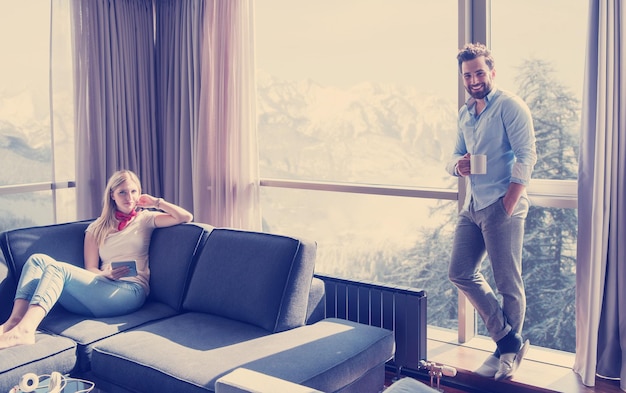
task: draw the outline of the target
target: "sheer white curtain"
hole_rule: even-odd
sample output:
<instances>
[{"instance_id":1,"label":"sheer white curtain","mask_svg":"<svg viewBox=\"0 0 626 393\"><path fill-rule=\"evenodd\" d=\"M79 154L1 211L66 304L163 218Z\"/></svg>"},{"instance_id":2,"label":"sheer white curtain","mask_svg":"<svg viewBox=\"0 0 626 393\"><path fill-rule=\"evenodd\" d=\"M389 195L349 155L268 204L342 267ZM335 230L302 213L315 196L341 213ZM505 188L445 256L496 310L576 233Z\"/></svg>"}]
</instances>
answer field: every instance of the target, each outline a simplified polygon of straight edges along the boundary
<instances>
[{"instance_id":1,"label":"sheer white curtain","mask_svg":"<svg viewBox=\"0 0 626 393\"><path fill-rule=\"evenodd\" d=\"M626 391L626 243L626 127L626 58L626 42L625 38L626 12L621 0L590 0L590 20L580 149L578 210L579 220L577 267L577 295L576 299L577 339L576 357L574 369L581 377L585 385L594 386L596 375L621 379L620 388Z\"/></svg>"},{"instance_id":2,"label":"sheer white curtain","mask_svg":"<svg viewBox=\"0 0 626 393\"><path fill-rule=\"evenodd\" d=\"M79 219L96 217L100 213L102 204L101 197L108 178L114 171L121 169L131 169L139 175L145 192L158 194L160 189L156 138L155 111L154 28L152 0L71 0L72 18L74 31L75 115L77 203Z\"/></svg>"},{"instance_id":3,"label":"sheer white curtain","mask_svg":"<svg viewBox=\"0 0 626 393\"><path fill-rule=\"evenodd\" d=\"M198 147L193 161L198 173L194 181L194 202L196 219L214 225L257 230L261 229L259 201L258 148L257 150L254 44L253 0L222 1L218 0L206 0L204 13L205 25L203 37L201 106L199 124L202 131L198 136Z\"/></svg>"}]
</instances>

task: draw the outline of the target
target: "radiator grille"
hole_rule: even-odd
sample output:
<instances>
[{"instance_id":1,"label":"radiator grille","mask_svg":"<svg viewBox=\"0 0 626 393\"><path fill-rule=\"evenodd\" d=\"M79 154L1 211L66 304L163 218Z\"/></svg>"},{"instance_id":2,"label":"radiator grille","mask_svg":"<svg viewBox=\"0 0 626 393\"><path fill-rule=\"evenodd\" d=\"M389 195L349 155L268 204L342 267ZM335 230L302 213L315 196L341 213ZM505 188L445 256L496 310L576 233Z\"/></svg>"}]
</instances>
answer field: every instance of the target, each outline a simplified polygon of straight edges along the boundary
<instances>
[{"instance_id":1,"label":"radiator grille","mask_svg":"<svg viewBox=\"0 0 626 393\"><path fill-rule=\"evenodd\" d=\"M391 361L398 369L405 368L416 370L419 368L419 360L426 360L427 304L426 291L408 287L395 287L377 284L369 282L348 280L316 274L325 283L326 299L326 317L332 317L384 328L394 331L396 347L394 359Z\"/></svg>"}]
</instances>

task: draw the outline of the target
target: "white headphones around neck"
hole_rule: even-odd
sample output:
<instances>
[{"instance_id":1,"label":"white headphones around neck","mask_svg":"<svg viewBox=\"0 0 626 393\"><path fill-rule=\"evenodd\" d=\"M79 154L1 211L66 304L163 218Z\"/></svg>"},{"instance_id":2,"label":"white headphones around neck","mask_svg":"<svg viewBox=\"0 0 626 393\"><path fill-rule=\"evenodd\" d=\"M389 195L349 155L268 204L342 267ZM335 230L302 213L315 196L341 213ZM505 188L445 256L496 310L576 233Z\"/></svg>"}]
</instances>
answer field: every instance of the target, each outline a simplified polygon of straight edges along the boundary
<instances>
[{"instance_id":1,"label":"white headphones around neck","mask_svg":"<svg viewBox=\"0 0 626 393\"><path fill-rule=\"evenodd\" d=\"M94 387L96 385L89 381L82 380L71 378L67 378L58 372L53 372L49 375L45 374L39 376L34 373L28 373L22 376L18 385L14 386L8 393L29 393L34 392L39 388L47 388L46 393L61 393L67 384L68 380L75 380L91 385L87 388L76 392L77 393L83 393L90 392ZM44 385L39 386L42 381Z\"/></svg>"}]
</instances>

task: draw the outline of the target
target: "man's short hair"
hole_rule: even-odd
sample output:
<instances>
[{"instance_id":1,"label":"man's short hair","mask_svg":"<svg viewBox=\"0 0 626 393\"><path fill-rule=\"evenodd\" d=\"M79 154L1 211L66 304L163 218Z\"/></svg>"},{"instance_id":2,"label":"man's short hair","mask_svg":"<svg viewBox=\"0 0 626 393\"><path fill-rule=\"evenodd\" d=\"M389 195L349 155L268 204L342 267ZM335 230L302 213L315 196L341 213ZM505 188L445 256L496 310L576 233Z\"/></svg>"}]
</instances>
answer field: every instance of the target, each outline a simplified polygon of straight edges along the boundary
<instances>
[{"instance_id":1,"label":"man's short hair","mask_svg":"<svg viewBox=\"0 0 626 393\"><path fill-rule=\"evenodd\" d=\"M485 57L485 62L491 71L495 65L495 61L491 52L484 44L478 43L469 43L459 50L457 57L459 69L459 72L461 72L462 63L483 56Z\"/></svg>"}]
</instances>

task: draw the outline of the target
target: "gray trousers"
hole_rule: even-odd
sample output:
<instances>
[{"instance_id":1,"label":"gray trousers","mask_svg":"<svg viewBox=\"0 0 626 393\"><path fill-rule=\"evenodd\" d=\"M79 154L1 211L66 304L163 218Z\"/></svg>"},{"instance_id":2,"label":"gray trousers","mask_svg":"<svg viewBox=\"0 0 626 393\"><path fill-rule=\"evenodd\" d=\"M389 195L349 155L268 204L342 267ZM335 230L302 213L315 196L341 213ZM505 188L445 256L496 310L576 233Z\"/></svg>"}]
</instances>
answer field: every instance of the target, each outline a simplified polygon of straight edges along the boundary
<instances>
[{"instance_id":1,"label":"gray trousers","mask_svg":"<svg viewBox=\"0 0 626 393\"><path fill-rule=\"evenodd\" d=\"M474 211L472 202L467 210L463 210L459 215L454 238L454 242L449 270L449 278L456 287L463 292L482 318L492 339L497 342L512 330L521 334L526 308L526 300L522 275L522 254L525 220L528 213L529 201L522 196L510 217L505 211L502 198L486 208L479 211ZM480 272L482 261L488 253L498 293L502 296L502 306L491 287Z\"/></svg>"}]
</instances>

